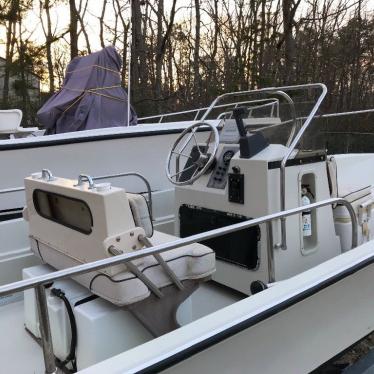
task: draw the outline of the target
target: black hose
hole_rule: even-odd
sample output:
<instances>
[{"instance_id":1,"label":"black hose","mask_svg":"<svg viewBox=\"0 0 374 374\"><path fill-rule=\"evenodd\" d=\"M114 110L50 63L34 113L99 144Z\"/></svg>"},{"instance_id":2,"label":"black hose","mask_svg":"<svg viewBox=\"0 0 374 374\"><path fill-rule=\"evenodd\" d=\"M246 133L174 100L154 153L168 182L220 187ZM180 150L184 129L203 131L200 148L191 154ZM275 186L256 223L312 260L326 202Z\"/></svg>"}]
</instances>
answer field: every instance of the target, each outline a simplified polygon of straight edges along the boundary
<instances>
[{"instance_id":1,"label":"black hose","mask_svg":"<svg viewBox=\"0 0 374 374\"><path fill-rule=\"evenodd\" d=\"M76 357L77 335L77 330L75 317L71 306L69 301L66 297L64 292L60 289L55 288L51 289L51 294L59 298L64 302L69 318L71 329L71 341L69 354L67 356L59 365L66 366L70 361L71 363L73 372L77 372L76 361Z\"/></svg>"}]
</instances>

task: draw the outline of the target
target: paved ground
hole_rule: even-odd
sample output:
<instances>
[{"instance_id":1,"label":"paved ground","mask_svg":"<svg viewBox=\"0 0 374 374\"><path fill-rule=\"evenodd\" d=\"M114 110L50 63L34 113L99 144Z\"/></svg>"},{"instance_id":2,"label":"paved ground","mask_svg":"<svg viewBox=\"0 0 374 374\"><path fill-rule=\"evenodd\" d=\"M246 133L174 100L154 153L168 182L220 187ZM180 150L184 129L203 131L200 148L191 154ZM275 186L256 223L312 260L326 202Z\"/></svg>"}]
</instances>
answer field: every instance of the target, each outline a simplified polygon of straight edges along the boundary
<instances>
[{"instance_id":1,"label":"paved ground","mask_svg":"<svg viewBox=\"0 0 374 374\"><path fill-rule=\"evenodd\" d=\"M357 362L366 355L372 350L374 349L374 333L373 333L359 343L355 345L339 358L335 362L327 364L313 372L313 374L350 374L350 370L349 367L353 364ZM365 374L369 372L364 371ZM354 371L355 373L358 371Z\"/></svg>"}]
</instances>

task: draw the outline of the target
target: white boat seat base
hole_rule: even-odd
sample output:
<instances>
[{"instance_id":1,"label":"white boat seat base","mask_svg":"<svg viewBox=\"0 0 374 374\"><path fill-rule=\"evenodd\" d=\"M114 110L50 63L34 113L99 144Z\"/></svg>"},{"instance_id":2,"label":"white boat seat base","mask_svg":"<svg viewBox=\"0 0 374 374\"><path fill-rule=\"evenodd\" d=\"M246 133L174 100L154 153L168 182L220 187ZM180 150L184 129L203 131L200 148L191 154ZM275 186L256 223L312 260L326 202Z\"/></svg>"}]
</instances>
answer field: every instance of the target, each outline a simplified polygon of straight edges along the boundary
<instances>
[{"instance_id":1,"label":"white boat seat base","mask_svg":"<svg viewBox=\"0 0 374 374\"><path fill-rule=\"evenodd\" d=\"M92 292L116 305L122 306L132 304L148 298L151 294L150 289L136 276L131 271L127 270L110 276L102 271L95 271L75 277L76 281L86 287ZM162 253L161 256L178 278L180 281L189 280L203 280L210 276L215 270L215 256L214 251L203 245L195 243L190 245L178 248ZM33 239L31 239L32 248L35 254L41 258L43 262L47 263L57 269L62 269L82 264L70 256ZM160 289L174 284L173 281L157 261L154 256L148 256L143 258L141 262L137 264L138 270L148 278L154 285ZM153 245L157 245L179 239L174 236L155 231L152 240Z\"/></svg>"}]
</instances>

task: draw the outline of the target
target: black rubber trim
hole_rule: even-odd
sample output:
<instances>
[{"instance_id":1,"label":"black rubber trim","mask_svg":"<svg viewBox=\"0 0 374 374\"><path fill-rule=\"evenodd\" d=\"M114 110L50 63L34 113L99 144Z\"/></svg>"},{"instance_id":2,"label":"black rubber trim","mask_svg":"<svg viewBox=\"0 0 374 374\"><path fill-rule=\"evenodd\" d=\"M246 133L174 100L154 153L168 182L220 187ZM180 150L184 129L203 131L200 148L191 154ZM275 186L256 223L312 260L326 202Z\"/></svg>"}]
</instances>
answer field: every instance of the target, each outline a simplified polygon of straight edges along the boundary
<instances>
[{"instance_id":1,"label":"black rubber trim","mask_svg":"<svg viewBox=\"0 0 374 374\"><path fill-rule=\"evenodd\" d=\"M39 246L39 242L36 238L35 240L37 247L38 253L42 261L45 263L45 262L42 255L41 254L40 248Z\"/></svg>"},{"instance_id":2,"label":"black rubber trim","mask_svg":"<svg viewBox=\"0 0 374 374\"><path fill-rule=\"evenodd\" d=\"M23 208L15 209L4 210L0 211L0 222L16 219L21 218L23 217L22 212Z\"/></svg>"},{"instance_id":3,"label":"black rubber trim","mask_svg":"<svg viewBox=\"0 0 374 374\"><path fill-rule=\"evenodd\" d=\"M0 210L0 215L6 213L4 214L8 213L15 212L20 212L18 211L22 212L23 208L24 207L18 207L20 208L16 208L6 209Z\"/></svg>"},{"instance_id":4,"label":"black rubber trim","mask_svg":"<svg viewBox=\"0 0 374 374\"><path fill-rule=\"evenodd\" d=\"M286 167L291 166L309 164L319 162L326 161L326 155L324 154L322 155L318 155L306 157L297 157L293 159L289 159L286 163ZM268 170L277 169L281 167L281 161L272 161L268 162Z\"/></svg>"},{"instance_id":5,"label":"black rubber trim","mask_svg":"<svg viewBox=\"0 0 374 374\"><path fill-rule=\"evenodd\" d=\"M14 150L34 148L48 147L72 144L110 140L142 137L151 136L155 136L171 134L177 134L182 132L184 128L179 129L168 129L162 130L146 131L127 133L108 134L102 135L89 135L84 137L65 139L48 140L25 143L7 144L0 144L0 151ZM207 130L199 130L202 131L209 131Z\"/></svg>"},{"instance_id":6,"label":"black rubber trim","mask_svg":"<svg viewBox=\"0 0 374 374\"><path fill-rule=\"evenodd\" d=\"M304 291L270 308L215 335L191 346L178 353L139 371L136 373L153 373L161 371L171 367L184 360L244 330L249 328L262 321L302 301L328 287L374 263L374 255L368 258L359 263Z\"/></svg>"},{"instance_id":7,"label":"black rubber trim","mask_svg":"<svg viewBox=\"0 0 374 374\"><path fill-rule=\"evenodd\" d=\"M77 307L78 306L94 300L98 298L98 296L96 295L91 295L78 301L74 304L74 307Z\"/></svg>"},{"instance_id":8,"label":"black rubber trim","mask_svg":"<svg viewBox=\"0 0 374 374\"><path fill-rule=\"evenodd\" d=\"M134 276L123 279L115 280L111 277L108 275L104 273L97 273L91 280L89 285L89 289L91 292L94 280L100 276L103 276L110 280L111 282L116 283L120 283L139 278L136 276ZM187 257L194 258L199 258L214 254L214 252L210 252L202 255L192 256L194 255L184 255L168 260L164 261L167 263L183 258ZM159 263L155 263L144 268L140 271L143 273L147 270L154 267L161 266Z\"/></svg>"}]
</instances>

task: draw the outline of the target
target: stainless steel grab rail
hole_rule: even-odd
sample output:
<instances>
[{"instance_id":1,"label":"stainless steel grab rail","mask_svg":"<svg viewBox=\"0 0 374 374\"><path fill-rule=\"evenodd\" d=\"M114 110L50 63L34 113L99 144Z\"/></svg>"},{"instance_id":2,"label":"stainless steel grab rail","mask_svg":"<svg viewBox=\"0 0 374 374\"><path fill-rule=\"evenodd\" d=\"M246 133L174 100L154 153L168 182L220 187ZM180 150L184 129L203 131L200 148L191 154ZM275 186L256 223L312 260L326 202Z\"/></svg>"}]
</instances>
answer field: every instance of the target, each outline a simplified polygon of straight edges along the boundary
<instances>
[{"instance_id":1,"label":"stainless steel grab rail","mask_svg":"<svg viewBox=\"0 0 374 374\"><path fill-rule=\"evenodd\" d=\"M139 118L137 122L142 121L159 118L158 123L161 123L164 117L170 117L188 114L197 113L193 119L194 120L198 120L200 112L205 111L209 109L209 107L205 107L201 108L182 111L163 114L144 117ZM240 105L264 102L265 103L270 101L275 103L277 103L277 114L279 117L279 104L278 99L274 98L264 98L262 99L258 99L242 101L229 103L215 106L215 108L224 108L230 106L235 105L236 107ZM148 123L144 123L145 125Z\"/></svg>"},{"instance_id":2,"label":"stainless steel grab rail","mask_svg":"<svg viewBox=\"0 0 374 374\"><path fill-rule=\"evenodd\" d=\"M53 351L46 298L44 285L65 278L80 275L111 266L131 261L151 255L157 255L166 251L241 230L254 226L270 222L277 219L301 213L306 210L311 210L330 205L341 204L347 208L351 219L352 227L352 248L357 247L357 219L353 208L349 202L341 198L333 198L308 205L287 210L287 211L274 213L258 218L242 222L221 228L194 235L181 239L136 251L101 260L96 261L61 270L48 274L16 282L6 285L0 287L0 297L29 289L35 288L37 292L38 313L40 321L42 337L42 341L46 373L54 373L56 369ZM272 230L268 223L269 239L267 244L269 281L272 282L275 280L274 263L274 249L272 241Z\"/></svg>"},{"instance_id":3,"label":"stainless steel grab rail","mask_svg":"<svg viewBox=\"0 0 374 374\"><path fill-rule=\"evenodd\" d=\"M280 173L280 201L281 211L285 211L285 169L287 161L306 130L313 119L323 100L327 93L327 87L321 83L316 83L314 84L308 84L291 86L275 87L252 90L227 93L219 96L213 101L201 119L201 121L204 121L215 107L217 106L218 102L225 98L232 96L241 96L250 94L267 93L282 92L282 96L287 95L284 91L290 91L303 90L313 88L320 89L322 90L317 100L302 126L291 142L286 153L281 162ZM286 238L286 226L285 217L281 217L281 242L276 244L276 247L285 250L287 249ZM295 121L294 117L293 121Z\"/></svg>"},{"instance_id":4,"label":"stainless steel grab rail","mask_svg":"<svg viewBox=\"0 0 374 374\"><path fill-rule=\"evenodd\" d=\"M364 109L360 110L343 112L333 113L324 114L315 116L313 119L321 119L328 118L345 117L354 115L365 114L374 113L374 108L370 109ZM295 120L292 119L283 121L279 124L276 125L279 126L291 123ZM301 116L296 118L296 120L304 120L308 118L305 116Z\"/></svg>"},{"instance_id":5,"label":"stainless steel grab rail","mask_svg":"<svg viewBox=\"0 0 374 374\"><path fill-rule=\"evenodd\" d=\"M141 174L137 172L124 172L126 173L122 173L92 177L93 180L100 180L116 178L123 177L133 176L138 178L142 180L146 186L147 191L149 208L151 219L152 221L153 219L153 209L152 192L150 184L146 177Z\"/></svg>"},{"instance_id":6,"label":"stainless steel grab rail","mask_svg":"<svg viewBox=\"0 0 374 374\"><path fill-rule=\"evenodd\" d=\"M343 112L333 113L324 114L315 116L313 119L315 120L320 119L342 117L346 117L355 115L366 114L374 113L374 108L370 109L364 109L360 110ZM251 131L262 131L262 130L281 126L295 122L293 118L288 120L282 121L281 123L264 127L258 128ZM296 117L296 121L304 120L308 118L305 116L299 116L301 117ZM374 133L369 133L367 132L363 133L357 132L356 134L369 135L373 135ZM331 132L325 131L323 132L325 133L329 133Z\"/></svg>"},{"instance_id":7,"label":"stainless steel grab rail","mask_svg":"<svg viewBox=\"0 0 374 374\"><path fill-rule=\"evenodd\" d=\"M319 84L316 86L322 88L322 91L318 99L315 104L304 123L297 134L295 136L286 153L281 162L280 171L280 186L281 210L285 210L285 199L286 201L285 193L286 185L285 176L285 172L286 164L290 156L311 122L313 119L323 100L327 93L327 87L323 84ZM287 248L286 229L286 225L285 218L281 218L281 241L278 245L281 249L286 250Z\"/></svg>"}]
</instances>

